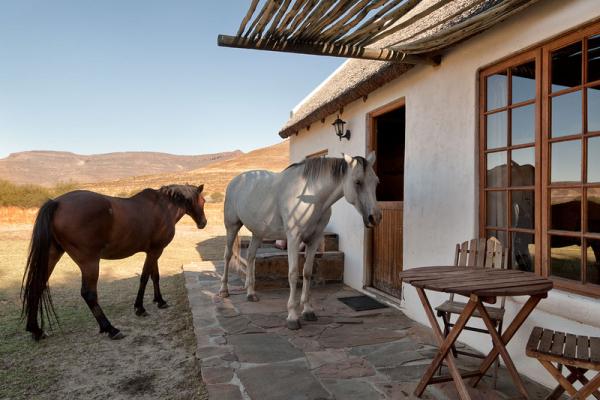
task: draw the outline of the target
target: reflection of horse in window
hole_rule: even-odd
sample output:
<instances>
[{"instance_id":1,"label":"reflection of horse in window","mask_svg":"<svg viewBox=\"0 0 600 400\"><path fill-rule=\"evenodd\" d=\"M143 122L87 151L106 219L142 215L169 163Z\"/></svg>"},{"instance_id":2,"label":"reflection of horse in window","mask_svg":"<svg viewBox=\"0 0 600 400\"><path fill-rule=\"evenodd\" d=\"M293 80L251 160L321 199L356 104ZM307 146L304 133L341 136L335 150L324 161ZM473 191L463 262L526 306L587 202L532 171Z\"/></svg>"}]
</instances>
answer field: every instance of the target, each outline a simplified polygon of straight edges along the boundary
<instances>
[{"instance_id":1,"label":"reflection of horse in window","mask_svg":"<svg viewBox=\"0 0 600 400\"><path fill-rule=\"evenodd\" d=\"M551 205L551 226L558 227L562 230L573 231L581 231L581 200L574 200L570 201ZM587 232L600 232L600 199L590 199L587 204L588 224ZM575 245L581 246L581 238L573 237L551 235L550 243L551 248L557 248ZM596 265L600 265L600 240L588 241L588 247L592 247L596 261Z\"/></svg>"}]
</instances>

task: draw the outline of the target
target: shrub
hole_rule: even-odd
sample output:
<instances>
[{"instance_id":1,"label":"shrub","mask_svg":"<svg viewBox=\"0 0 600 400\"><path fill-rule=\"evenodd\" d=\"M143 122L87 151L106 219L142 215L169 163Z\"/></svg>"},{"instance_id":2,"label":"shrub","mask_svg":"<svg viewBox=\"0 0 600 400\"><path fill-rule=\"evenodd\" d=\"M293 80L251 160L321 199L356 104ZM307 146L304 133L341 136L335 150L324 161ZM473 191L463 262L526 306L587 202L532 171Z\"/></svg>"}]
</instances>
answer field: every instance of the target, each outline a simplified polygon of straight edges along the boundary
<instances>
[{"instance_id":1,"label":"shrub","mask_svg":"<svg viewBox=\"0 0 600 400\"><path fill-rule=\"evenodd\" d=\"M47 200L58 196L69 191L73 190L77 187L71 183L61 183L51 188L47 188L32 184L18 185L5 180L0 180L0 206L15 206L25 208L34 208L39 207Z\"/></svg>"},{"instance_id":2,"label":"shrub","mask_svg":"<svg viewBox=\"0 0 600 400\"><path fill-rule=\"evenodd\" d=\"M223 193L219 192L214 192L210 195L210 199L212 203L220 203L224 201L224 197Z\"/></svg>"}]
</instances>

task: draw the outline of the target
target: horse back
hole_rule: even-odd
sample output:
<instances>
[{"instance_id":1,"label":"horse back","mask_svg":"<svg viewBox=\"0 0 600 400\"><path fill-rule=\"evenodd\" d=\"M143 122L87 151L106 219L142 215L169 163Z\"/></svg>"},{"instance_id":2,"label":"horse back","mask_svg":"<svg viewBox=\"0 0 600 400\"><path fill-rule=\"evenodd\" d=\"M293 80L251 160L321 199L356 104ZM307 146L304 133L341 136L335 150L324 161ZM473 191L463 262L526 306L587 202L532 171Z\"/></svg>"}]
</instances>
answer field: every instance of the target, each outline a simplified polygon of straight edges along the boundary
<instances>
[{"instance_id":1,"label":"horse back","mask_svg":"<svg viewBox=\"0 0 600 400\"><path fill-rule=\"evenodd\" d=\"M76 253L81 253L82 258L95 257L111 259L116 258L124 258L141 251L146 251L150 245L152 233L154 229L154 220L152 213L148 213L148 201L141 196L135 196L129 199L116 198L89 191L74 191L59 197L55 200L59 203L54 219L53 224L55 235L63 248L70 254L69 248Z\"/></svg>"}]
</instances>

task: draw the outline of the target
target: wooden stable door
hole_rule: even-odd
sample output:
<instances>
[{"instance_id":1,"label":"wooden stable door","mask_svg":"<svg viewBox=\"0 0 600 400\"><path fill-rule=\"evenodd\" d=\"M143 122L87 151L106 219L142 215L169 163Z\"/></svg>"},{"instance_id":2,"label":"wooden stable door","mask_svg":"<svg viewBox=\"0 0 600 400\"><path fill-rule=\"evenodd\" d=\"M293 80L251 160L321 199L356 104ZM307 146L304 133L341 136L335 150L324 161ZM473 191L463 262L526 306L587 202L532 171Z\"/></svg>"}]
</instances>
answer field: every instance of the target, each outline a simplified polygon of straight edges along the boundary
<instances>
[{"instance_id":1,"label":"wooden stable door","mask_svg":"<svg viewBox=\"0 0 600 400\"><path fill-rule=\"evenodd\" d=\"M377 159L375 166L375 170L380 180L377 190L377 199L382 212L382 221L373 231L371 237L371 260L370 283L372 287L395 297L401 297L401 285L399 274L402 270L403 262L403 209L404 175L405 119L405 108L403 102L398 102L369 114L370 140L370 148L376 151Z\"/></svg>"},{"instance_id":2,"label":"wooden stable door","mask_svg":"<svg viewBox=\"0 0 600 400\"><path fill-rule=\"evenodd\" d=\"M402 247L403 239L403 234L402 230L403 222L403 202L395 201L389 201L385 202L379 202L383 215L381 223L374 229L373 236L373 260L372 258L373 270L372 281L375 288L396 297L400 297L401 283L398 275L402 270L403 251Z\"/></svg>"}]
</instances>

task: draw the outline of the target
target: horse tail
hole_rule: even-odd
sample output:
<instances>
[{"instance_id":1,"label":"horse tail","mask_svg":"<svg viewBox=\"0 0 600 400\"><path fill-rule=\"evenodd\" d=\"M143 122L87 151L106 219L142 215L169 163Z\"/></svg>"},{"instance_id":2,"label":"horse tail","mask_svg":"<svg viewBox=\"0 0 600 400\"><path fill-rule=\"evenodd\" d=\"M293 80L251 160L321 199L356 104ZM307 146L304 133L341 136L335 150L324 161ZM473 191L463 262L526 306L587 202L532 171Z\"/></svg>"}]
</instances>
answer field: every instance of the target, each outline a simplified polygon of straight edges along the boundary
<instances>
[{"instance_id":1,"label":"horse tail","mask_svg":"<svg viewBox=\"0 0 600 400\"><path fill-rule=\"evenodd\" d=\"M52 221L54 213L58 206L58 202L49 199L40 209L37 215L32 234L26 266L22 281L21 295L22 303L22 317L27 319L26 330L31 332L37 340L43 335L45 320L51 325L51 317L58 321L54 308L48 284L49 274L49 254L51 245L55 240L52 231ZM41 328L38 324L38 313L40 318Z\"/></svg>"}]
</instances>

